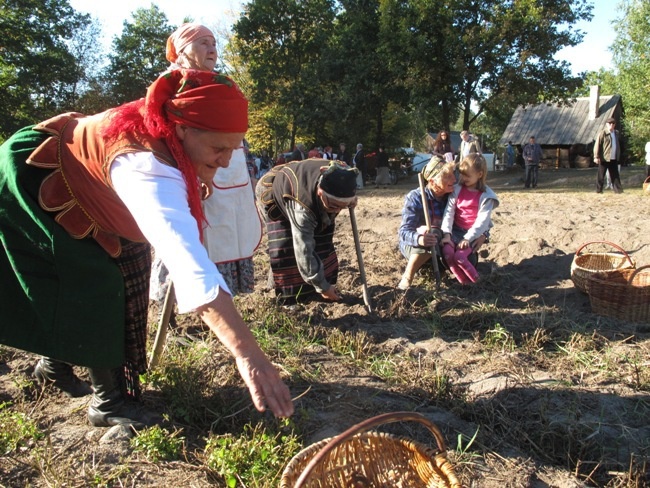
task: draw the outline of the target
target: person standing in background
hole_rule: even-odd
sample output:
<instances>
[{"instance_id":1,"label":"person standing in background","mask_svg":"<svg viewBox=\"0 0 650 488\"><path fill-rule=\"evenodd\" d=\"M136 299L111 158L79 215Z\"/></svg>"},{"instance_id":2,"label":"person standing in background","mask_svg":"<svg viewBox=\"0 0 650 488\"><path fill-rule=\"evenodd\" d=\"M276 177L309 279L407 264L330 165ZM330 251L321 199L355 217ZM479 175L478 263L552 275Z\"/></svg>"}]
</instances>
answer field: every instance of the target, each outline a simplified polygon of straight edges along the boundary
<instances>
[{"instance_id":1,"label":"person standing in background","mask_svg":"<svg viewBox=\"0 0 650 488\"><path fill-rule=\"evenodd\" d=\"M596 193L602 193L605 180L605 172L609 173L613 188L614 193L623 193L618 167L623 151L622 143L619 132L616 128L616 120L613 118L607 118L605 129L598 134L594 147L594 161L598 166L598 170L596 188Z\"/></svg>"},{"instance_id":2,"label":"person standing in background","mask_svg":"<svg viewBox=\"0 0 650 488\"><path fill-rule=\"evenodd\" d=\"M332 147L328 145L329 146L325 146L323 154L323 159L329 160L333 160L334 158L332 151Z\"/></svg>"},{"instance_id":3,"label":"person standing in background","mask_svg":"<svg viewBox=\"0 0 650 488\"><path fill-rule=\"evenodd\" d=\"M386 185L390 183L389 166L389 160L388 155L385 150L385 146L383 144L379 146L379 150L377 155L376 172L375 188L377 188L381 185L386 189Z\"/></svg>"},{"instance_id":4,"label":"person standing in background","mask_svg":"<svg viewBox=\"0 0 650 488\"><path fill-rule=\"evenodd\" d=\"M365 156L363 150L363 146L360 142L356 147L357 151L353 159L353 166L357 168L359 171L357 178L357 189L362 189L364 186L367 179L366 168Z\"/></svg>"},{"instance_id":5,"label":"person standing in background","mask_svg":"<svg viewBox=\"0 0 650 488\"><path fill-rule=\"evenodd\" d=\"M540 145L536 143L535 137L531 136L528 144L525 145L523 149L523 156L525 163L525 188L536 188L538 183L538 175L539 165L543 155L543 153Z\"/></svg>"},{"instance_id":6,"label":"person standing in background","mask_svg":"<svg viewBox=\"0 0 650 488\"><path fill-rule=\"evenodd\" d=\"M472 153L479 153L481 152L477 143L469 132L465 130L460 133L462 139L458 154L457 161L459 162Z\"/></svg>"},{"instance_id":7,"label":"person standing in background","mask_svg":"<svg viewBox=\"0 0 650 488\"><path fill-rule=\"evenodd\" d=\"M346 144L342 142L341 144L340 142L339 152L336 156L336 159L350 165L351 163L349 154L346 149Z\"/></svg>"},{"instance_id":8,"label":"person standing in background","mask_svg":"<svg viewBox=\"0 0 650 488\"><path fill-rule=\"evenodd\" d=\"M441 157L448 161L453 161L453 149L448 131L443 130L439 132L439 133L434 142L433 147L433 154Z\"/></svg>"},{"instance_id":9,"label":"person standing in background","mask_svg":"<svg viewBox=\"0 0 650 488\"><path fill-rule=\"evenodd\" d=\"M259 176L260 178L270 170L273 165L272 158L268 155L268 151L265 149L263 149L260 158L260 165Z\"/></svg>"},{"instance_id":10,"label":"person standing in background","mask_svg":"<svg viewBox=\"0 0 650 488\"><path fill-rule=\"evenodd\" d=\"M294 161L301 161L307 159L306 150L305 146L301 143L297 143L294 150L291 155L289 162Z\"/></svg>"},{"instance_id":11,"label":"person standing in background","mask_svg":"<svg viewBox=\"0 0 650 488\"><path fill-rule=\"evenodd\" d=\"M207 224L204 230L204 244L210 257L216 265L234 295L241 293L252 293L254 289L254 268L252 256L259 245L262 237L262 223L255 204L254 189L257 177L257 168L246 141L242 141L242 147L235 151L229 165L218 170L208 191L211 195L204 199L202 205ZM216 41L211 30L201 24L187 23L181 26L168 37L166 48L166 58L171 64L169 69L188 68L213 72L217 62ZM152 283L153 296L164 297L164 290L155 293L155 283ZM153 263L156 270L158 263Z\"/></svg>"},{"instance_id":12,"label":"person standing in background","mask_svg":"<svg viewBox=\"0 0 650 488\"><path fill-rule=\"evenodd\" d=\"M646 168L646 179L650 177L650 141L648 141L645 146L645 150L646 154L645 158Z\"/></svg>"},{"instance_id":13,"label":"person standing in background","mask_svg":"<svg viewBox=\"0 0 650 488\"><path fill-rule=\"evenodd\" d=\"M506 164L506 168L512 168L514 165L516 157L515 150L513 146L511 141L508 141L508 143L505 150L504 160Z\"/></svg>"}]
</instances>

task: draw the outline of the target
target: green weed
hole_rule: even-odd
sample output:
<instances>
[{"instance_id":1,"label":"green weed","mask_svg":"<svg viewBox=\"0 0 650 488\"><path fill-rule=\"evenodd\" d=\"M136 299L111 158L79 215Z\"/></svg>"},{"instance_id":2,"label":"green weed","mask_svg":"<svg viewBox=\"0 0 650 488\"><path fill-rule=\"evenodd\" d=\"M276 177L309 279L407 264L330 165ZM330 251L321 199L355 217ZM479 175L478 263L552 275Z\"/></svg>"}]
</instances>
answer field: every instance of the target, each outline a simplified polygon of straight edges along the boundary
<instances>
[{"instance_id":1,"label":"green weed","mask_svg":"<svg viewBox=\"0 0 650 488\"><path fill-rule=\"evenodd\" d=\"M478 453L470 451L471 446L473 445L477 437L479 432L479 428L478 427L471 438L468 437L461 433L458 434L457 441L457 445L455 453L455 457L456 463L461 464L472 464L476 459L481 457Z\"/></svg>"},{"instance_id":2,"label":"green weed","mask_svg":"<svg viewBox=\"0 0 650 488\"><path fill-rule=\"evenodd\" d=\"M206 465L224 478L226 485L230 488L241 486L251 487L266 486L278 486L279 478L285 465L301 448L298 437L293 434L272 433L259 424L254 427L247 424L239 437L229 434L214 436L209 437L204 452L206 456Z\"/></svg>"},{"instance_id":3,"label":"green weed","mask_svg":"<svg viewBox=\"0 0 650 488\"><path fill-rule=\"evenodd\" d=\"M376 375L383 380L388 381L394 378L398 367L394 359L389 356L384 355L383 357L378 357L373 359L370 363L370 370Z\"/></svg>"},{"instance_id":4,"label":"green weed","mask_svg":"<svg viewBox=\"0 0 650 488\"><path fill-rule=\"evenodd\" d=\"M135 452L143 453L146 458L153 462L164 460L170 461L179 459L184 446L184 437L180 436L181 430L176 430L172 432L158 426L154 426L138 433L137 436L131 439L131 445Z\"/></svg>"},{"instance_id":5,"label":"green weed","mask_svg":"<svg viewBox=\"0 0 650 488\"><path fill-rule=\"evenodd\" d=\"M23 413L14 411L8 408L12 404L6 403L0 403L0 454L4 455L12 452L21 447L27 446L43 438L44 434L40 432L36 424Z\"/></svg>"},{"instance_id":6,"label":"green weed","mask_svg":"<svg viewBox=\"0 0 650 488\"><path fill-rule=\"evenodd\" d=\"M515 348L515 343L511 333L504 327L500 323L496 323L493 329L486 331L484 338L482 342L488 349L504 351L513 351Z\"/></svg>"}]
</instances>

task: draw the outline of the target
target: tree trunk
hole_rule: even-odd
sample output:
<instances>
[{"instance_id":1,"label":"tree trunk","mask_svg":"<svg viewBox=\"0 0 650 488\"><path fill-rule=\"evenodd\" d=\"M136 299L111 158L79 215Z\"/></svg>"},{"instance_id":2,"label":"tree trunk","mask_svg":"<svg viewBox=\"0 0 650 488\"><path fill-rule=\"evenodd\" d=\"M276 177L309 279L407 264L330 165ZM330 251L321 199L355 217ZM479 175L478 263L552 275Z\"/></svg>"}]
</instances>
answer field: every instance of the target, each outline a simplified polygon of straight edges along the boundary
<instances>
[{"instance_id":1,"label":"tree trunk","mask_svg":"<svg viewBox=\"0 0 650 488\"><path fill-rule=\"evenodd\" d=\"M373 150L378 149L379 145L383 142L383 111L381 107L378 107L377 120L375 140L375 146L372 148Z\"/></svg>"},{"instance_id":2,"label":"tree trunk","mask_svg":"<svg viewBox=\"0 0 650 488\"><path fill-rule=\"evenodd\" d=\"M449 130L450 125L451 111L449 100L445 98L446 99L442 99L442 129Z\"/></svg>"}]
</instances>

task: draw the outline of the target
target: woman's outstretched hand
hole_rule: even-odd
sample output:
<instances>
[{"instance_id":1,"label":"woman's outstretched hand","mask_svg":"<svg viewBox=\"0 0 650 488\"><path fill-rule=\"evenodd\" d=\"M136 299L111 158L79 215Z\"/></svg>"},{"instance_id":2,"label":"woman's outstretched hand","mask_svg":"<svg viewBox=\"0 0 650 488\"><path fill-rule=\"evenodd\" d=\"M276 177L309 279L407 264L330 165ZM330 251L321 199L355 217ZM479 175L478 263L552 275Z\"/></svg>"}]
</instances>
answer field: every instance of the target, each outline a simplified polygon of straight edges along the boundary
<instances>
[{"instance_id":1,"label":"woman's outstretched hand","mask_svg":"<svg viewBox=\"0 0 650 488\"><path fill-rule=\"evenodd\" d=\"M255 338L235 307L231 296L221 289L216 299L197 310L203 320L235 358L239 372L249 390L255 407L260 411L265 411L268 407L276 417L288 417L293 414L294 408L289 389L282 380L278 371L259 346Z\"/></svg>"},{"instance_id":2,"label":"woman's outstretched hand","mask_svg":"<svg viewBox=\"0 0 650 488\"><path fill-rule=\"evenodd\" d=\"M290 416L294 413L294 408L289 389L282 380L276 368L260 350L258 355L247 357L238 357L236 360L239 372L248 388L255 406L258 411L263 412L268 408L277 417L285 418Z\"/></svg>"}]
</instances>

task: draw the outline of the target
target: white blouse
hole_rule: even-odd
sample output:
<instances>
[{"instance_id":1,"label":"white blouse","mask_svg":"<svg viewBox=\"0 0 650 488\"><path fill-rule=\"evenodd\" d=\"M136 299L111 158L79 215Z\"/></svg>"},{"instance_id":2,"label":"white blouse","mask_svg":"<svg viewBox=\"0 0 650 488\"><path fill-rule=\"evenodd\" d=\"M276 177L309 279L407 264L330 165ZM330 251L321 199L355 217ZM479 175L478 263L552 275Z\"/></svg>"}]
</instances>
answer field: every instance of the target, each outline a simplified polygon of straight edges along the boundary
<instances>
[{"instance_id":1,"label":"white blouse","mask_svg":"<svg viewBox=\"0 0 650 488\"><path fill-rule=\"evenodd\" d=\"M200 239L196 219L191 215L187 197L187 188L180 170L161 163L149 151L122 155L115 158L110 171L113 187L132 215L146 239L152 246L169 271L174 284L179 313L187 313L214 300L222 288L226 293L231 294L223 278L210 258Z\"/></svg>"}]
</instances>

